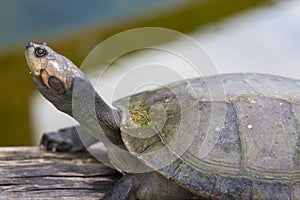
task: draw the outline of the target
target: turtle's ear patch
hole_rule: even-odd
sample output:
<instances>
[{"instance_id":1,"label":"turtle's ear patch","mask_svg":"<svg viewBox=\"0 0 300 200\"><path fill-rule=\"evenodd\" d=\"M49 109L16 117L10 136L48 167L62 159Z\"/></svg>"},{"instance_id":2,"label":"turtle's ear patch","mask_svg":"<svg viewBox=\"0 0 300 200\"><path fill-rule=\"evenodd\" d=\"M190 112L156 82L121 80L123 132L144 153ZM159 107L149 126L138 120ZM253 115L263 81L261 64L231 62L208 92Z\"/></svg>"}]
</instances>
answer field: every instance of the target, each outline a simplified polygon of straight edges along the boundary
<instances>
[{"instance_id":1,"label":"turtle's ear patch","mask_svg":"<svg viewBox=\"0 0 300 200\"><path fill-rule=\"evenodd\" d=\"M66 90L64 86L63 82L56 77L54 76L50 76L48 80L49 87L53 90L59 94L63 94L67 91Z\"/></svg>"}]
</instances>

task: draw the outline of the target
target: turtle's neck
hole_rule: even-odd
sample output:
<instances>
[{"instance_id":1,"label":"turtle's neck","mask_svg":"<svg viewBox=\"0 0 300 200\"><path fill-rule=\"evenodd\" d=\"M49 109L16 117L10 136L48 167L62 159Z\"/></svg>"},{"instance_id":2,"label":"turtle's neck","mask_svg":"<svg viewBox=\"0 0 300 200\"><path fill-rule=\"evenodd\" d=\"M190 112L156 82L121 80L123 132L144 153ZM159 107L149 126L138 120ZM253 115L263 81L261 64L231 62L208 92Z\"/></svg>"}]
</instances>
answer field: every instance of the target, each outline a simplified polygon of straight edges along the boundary
<instances>
[{"instance_id":1,"label":"turtle's neck","mask_svg":"<svg viewBox=\"0 0 300 200\"><path fill-rule=\"evenodd\" d=\"M108 139L115 144L121 144L122 142L120 131L120 114L117 110L110 107L101 97L96 91L88 79L81 73L81 76L77 76L73 84L72 93L72 115L80 124L84 124L88 127L94 127L94 125L89 123L95 123L95 120L101 127L101 128Z\"/></svg>"},{"instance_id":2,"label":"turtle's neck","mask_svg":"<svg viewBox=\"0 0 300 200\"><path fill-rule=\"evenodd\" d=\"M114 109L111 108L100 96L96 91L95 94L95 103L96 115L99 121L99 123L104 131L106 135L110 140L112 142L115 144L121 144L122 142L120 134L120 114L118 110Z\"/></svg>"}]
</instances>

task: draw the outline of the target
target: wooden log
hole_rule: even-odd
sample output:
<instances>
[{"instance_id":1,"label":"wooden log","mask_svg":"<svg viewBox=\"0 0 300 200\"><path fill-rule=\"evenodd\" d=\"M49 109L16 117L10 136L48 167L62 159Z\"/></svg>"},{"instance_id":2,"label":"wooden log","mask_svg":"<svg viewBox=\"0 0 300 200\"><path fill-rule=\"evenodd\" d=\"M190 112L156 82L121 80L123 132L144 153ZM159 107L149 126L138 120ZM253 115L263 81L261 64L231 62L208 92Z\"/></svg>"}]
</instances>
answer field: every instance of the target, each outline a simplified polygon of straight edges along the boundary
<instances>
[{"instance_id":1,"label":"wooden log","mask_svg":"<svg viewBox=\"0 0 300 200\"><path fill-rule=\"evenodd\" d=\"M108 167L96 160L87 153L53 153L48 151L42 150L37 147L16 147L11 148L0 148L0 199L51 199L55 198L62 199L100 199L106 191L112 187L112 186L120 177L119 173L115 170Z\"/></svg>"}]
</instances>

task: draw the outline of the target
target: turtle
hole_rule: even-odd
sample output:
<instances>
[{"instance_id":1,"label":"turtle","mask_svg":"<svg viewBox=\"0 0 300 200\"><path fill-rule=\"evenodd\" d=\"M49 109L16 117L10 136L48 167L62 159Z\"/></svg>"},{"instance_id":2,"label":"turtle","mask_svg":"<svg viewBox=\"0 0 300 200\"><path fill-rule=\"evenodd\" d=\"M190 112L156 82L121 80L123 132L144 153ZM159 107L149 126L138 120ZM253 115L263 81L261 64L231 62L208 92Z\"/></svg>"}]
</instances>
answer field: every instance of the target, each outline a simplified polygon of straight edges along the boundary
<instances>
[{"instance_id":1,"label":"turtle","mask_svg":"<svg viewBox=\"0 0 300 200\"><path fill-rule=\"evenodd\" d=\"M34 84L43 96L47 99L59 110L71 116L81 124L75 128L71 127L56 132L44 134L41 143L44 147L50 150L74 152L84 150L87 146L99 141L97 135L102 134L107 141L131 155L134 163L132 166L143 166L149 170L133 172L122 168L122 162L118 163L118 155L112 162L124 175L101 199L295 199L300 199L300 132L299 128L300 106L300 80L273 75L258 73L237 73L219 74L202 77L197 77L179 81L154 89L145 91L122 98L114 102L112 107L106 103L96 91L84 73L67 58L56 52L45 43L37 43L29 42L26 46L25 55ZM85 144L77 134L80 128L84 129L91 128ZM88 95L94 107L90 108L87 101ZM99 126L89 123L93 119Z\"/></svg>"}]
</instances>

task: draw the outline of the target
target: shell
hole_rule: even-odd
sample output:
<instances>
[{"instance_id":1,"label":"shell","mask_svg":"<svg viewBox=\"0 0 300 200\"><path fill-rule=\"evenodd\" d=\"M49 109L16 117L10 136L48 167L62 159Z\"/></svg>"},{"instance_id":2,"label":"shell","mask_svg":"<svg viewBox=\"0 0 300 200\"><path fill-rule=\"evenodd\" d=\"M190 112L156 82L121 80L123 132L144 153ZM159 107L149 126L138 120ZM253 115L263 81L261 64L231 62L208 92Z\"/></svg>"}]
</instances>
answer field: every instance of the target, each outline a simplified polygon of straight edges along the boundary
<instances>
[{"instance_id":1,"label":"shell","mask_svg":"<svg viewBox=\"0 0 300 200\"><path fill-rule=\"evenodd\" d=\"M189 79L171 84L159 89L145 92L124 98L114 103L122 112L121 132L124 143L128 150L146 165L168 178L189 189L197 195L208 198L233 199L300 199L300 136L299 127L300 105L300 81L273 75L251 73L239 74L224 74L202 78Z\"/></svg>"}]
</instances>

